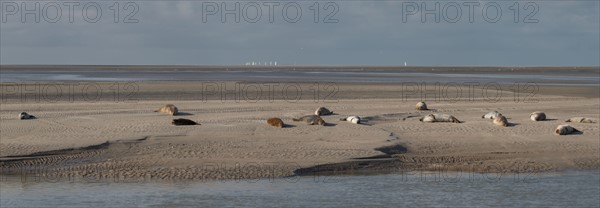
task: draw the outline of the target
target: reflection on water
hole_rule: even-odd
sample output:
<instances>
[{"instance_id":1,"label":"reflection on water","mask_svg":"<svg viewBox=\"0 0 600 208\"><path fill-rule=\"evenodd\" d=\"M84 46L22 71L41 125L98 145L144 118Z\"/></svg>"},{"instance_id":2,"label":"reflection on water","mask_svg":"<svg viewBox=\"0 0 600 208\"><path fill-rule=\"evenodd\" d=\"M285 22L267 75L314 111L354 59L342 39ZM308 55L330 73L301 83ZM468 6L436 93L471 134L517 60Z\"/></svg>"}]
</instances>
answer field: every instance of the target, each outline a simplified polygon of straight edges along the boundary
<instances>
[{"instance_id":1,"label":"reflection on water","mask_svg":"<svg viewBox=\"0 0 600 208\"><path fill-rule=\"evenodd\" d=\"M1 182L0 207L79 207L83 206L102 207L180 207L184 206L199 207L237 207L241 206L278 207L370 207L378 206L395 207L407 206L432 207L479 207L483 206L508 207L600 207L600 171L578 171L531 175L527 174L481 175L470 173L448 173L444 175L433 173L416 173L362 176L305 177L250 180L199 182L161 182L127 183L101 182L94 183L72 182L34 182L20 178L6 178Z\"/></svg>"}]
</instances>

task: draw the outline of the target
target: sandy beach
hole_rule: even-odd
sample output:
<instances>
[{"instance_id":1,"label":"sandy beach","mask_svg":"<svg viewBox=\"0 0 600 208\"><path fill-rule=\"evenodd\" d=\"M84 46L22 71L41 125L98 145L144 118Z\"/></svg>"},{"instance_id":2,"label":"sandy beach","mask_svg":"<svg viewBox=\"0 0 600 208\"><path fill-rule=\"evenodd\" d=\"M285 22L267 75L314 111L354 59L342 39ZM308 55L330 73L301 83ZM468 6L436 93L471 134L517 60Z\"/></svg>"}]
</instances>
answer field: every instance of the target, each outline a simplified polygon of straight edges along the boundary
<instances>
[{"instance_id":1,"label":"sandy beach","mask_svg":"<svg viewBox=\"0 0 600 208\"><path fill-rule=\"evenodd\" d=\"M428 94L426 100L431 111L416 111L413 104L424 99L419 93L408 92L399 84L335 83L336 90L327 89L328 83L320 83L314 95L314 83L306 82L293 83L304 91L301 96L280 94L284 82L266 93L247 89L236 92L236 82L221 82L228 86L224 98L216 90L206 91L206 82L147 81L135 83L135 94L119 90L117 98L107 91L97 99L84 100L81 94L74 93L57 98L53 91L34 90L23 98L20 93L5 93L15 89L15 85L4 84L1 111L0 166L4 174L15 174L23 171L63 177L77 176L98 178L205 179L224 179L282 177L300 174L331 174L417 170L484 171L501 172L552 171L571 169L600 169L600 129L598 123L588 124L572 123L582 134L562 136L554 135L554 128L570 117L588 117L598 122L600 115L600 101L598 97L598 87L539 86L535 92L529 90L516 92L506 85L491 95L480 92L481 86L475 87L472 95L463 93L459 100L449 100L445 94ZM292 121L292 118L313 114L316 108L324 105L334 111L335 115L323 116L328 126L312 126ZM423 123L418 119L432 112L452 114L465 123ZM493 109L501 112L512 125L505 127L496 126L489 120L480 117ZM174 116L152 112L167 103L175 104L183 114ZM172 118L185 118L200 122L200 126L172 126ZM289 127L278 129L265 124L269 117L280 117ZM549 120L537 122L529 120L529 114L534 111L545 111ZM362 126L338 120L352 115L360 116L367 121ZM22 110L35 115L37 119L20 121L17 116ZM95 86L107 90L116 83L99 81ZM56 83L38 83L26 89L40 89ZM116 84L122 87L129 84Z\"/></svg>"}]
</instances>

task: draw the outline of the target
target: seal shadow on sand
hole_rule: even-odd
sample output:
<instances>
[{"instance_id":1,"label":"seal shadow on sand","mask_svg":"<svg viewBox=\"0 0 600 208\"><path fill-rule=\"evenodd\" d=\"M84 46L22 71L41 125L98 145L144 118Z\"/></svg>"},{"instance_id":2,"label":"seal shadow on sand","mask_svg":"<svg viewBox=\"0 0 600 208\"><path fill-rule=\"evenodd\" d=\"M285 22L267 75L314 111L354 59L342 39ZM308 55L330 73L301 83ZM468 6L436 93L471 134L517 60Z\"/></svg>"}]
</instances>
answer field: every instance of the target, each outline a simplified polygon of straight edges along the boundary
<instances>
[{"instance_id":1,"label":"seal shadow on sand","mask_svg":"<svg viewBox=\"0 0 600 208\"><path fill-rule=\"evenodd\" d=\"M576 131L571 133L570 133L566 135L559 135L562 136L571 136L582 135L585 133L581 131Z\"/></svg>"},{"instance_id":2,"label":"seal shadow on sand","mask_svg":"<svg viewBox=\"0 0 600 208\"><path fill-rule=\"evenodd\" d=\"M417 110L417 112L438 112L438 110L436 109L428 109L424 110Z\"/></svg>"},{"instance_id":3,"label":"seal shadow on sand","mask_svg":"<svg viewBox=\"0 0 600 208\"><path fill-rule=\"evenodd\" d=\"M173 116L190 116L195 114L184 112L179 112Z\"/></svg>"},{"instance_id":4,"label":"seal shadow on sand","mask_svg":"<svg viewBox=\"0 0 600 208\"><path fill-rule=\"evenodd\" d=\"M508 124L507 122L507 127L513 127L518 125L522 125L519 123L515 123L509 122Z\"/></svg>"},{"instance_id":5,"label":"seal shadow on sand","mask_svg":"<svg viewBox=\"0 0 600 208\"><path fill-rule=\"evenodd\" d=\"M285 124L285 122L282 128L293 128L297 126L295 125L289 124Z\"/></svg>"}]
</instances>

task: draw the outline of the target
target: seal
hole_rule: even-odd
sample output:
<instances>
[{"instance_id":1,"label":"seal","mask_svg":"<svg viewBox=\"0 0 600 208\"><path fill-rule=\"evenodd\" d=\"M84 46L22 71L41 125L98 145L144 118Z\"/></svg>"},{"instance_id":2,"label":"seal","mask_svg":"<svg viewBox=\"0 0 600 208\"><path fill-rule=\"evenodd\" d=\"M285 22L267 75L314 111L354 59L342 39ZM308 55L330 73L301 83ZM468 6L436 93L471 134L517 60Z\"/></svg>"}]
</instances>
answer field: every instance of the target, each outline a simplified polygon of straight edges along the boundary
<instances>
[{"instance_id":1,"label":"seal","mask_svg":"<svg viewBox=\"0 0 600 208\"><path fill-rule=\"evenodd\" d=\"M267 124L268 124L274 127L283 128L284 126L284 125L283 121L279 118L273 117L274 118L270 118L267 120Z\"/></svg>"},{"instance_id":2,"label":"seal","mask_svg":"<svg viewBox=\"0 0 600 208\"><path fill-rule=\"evenodd\" d=\"M530 119L533 121L541 121L546 120L546 116L544 112L537 111L530 114Z\"/></svg>"},{"instance_id":3,"label":"seal","mask_svg":"<svg viewBox=\"0 0 600 208\"><path fill-rule=\"evenodd\" d=\"M173 115L179 114L178 113L178 108L172 104L168 104L153 112L159 112L168 114Z\"/></svg>"},{"instance_id":4,"label":"seal","mask_svg":"<svg viewBox=\"0 0 600 208\"><path fill-rule=\"evenodd\" d=\"M36 117L25 112L21 112L19 115L19 119L24 120L31 119L35 119Z\"/></svg>"},{"instance_id":5,"label":"seal","mask_svg":"<svg viewBox=\"0 0 600 208\"><path fill-rule=\"evenodd\" d=\"M351 123L358 124L362 123L361 122L361 118L357 116L348 116L350 117L340 118L340 121L347 121Z\"/></svg>"},{"instance_id":6,"label":"seal","mask_svg":"<svg viewBox=\"0 0 600 208\"><path fill-rule=\"evenodd\" d=\"M418 102L415 107L417 111L418 110L428 110L427 106L425 102Z\"/></svg>"},{"instance_id":7,"label":"seal","mask_svg":"<svg viewBox=\"0 0 600 208\"><path fill-rule=\"evenodd\" d=\"M595 123L594 121L589 118L581 117L575 117L568 119L564 122L582 123Z\"/></svg>"},{"instance_id":8,"label":"seal","mask_svg":"<svg viewBox=\"0 0 600 208\"><path fill-rule=\"evenodd\" d=\"M325 122L320 116L316 115L308 115L298 118L294 118L293 121L300 122L300 121L305 123L309 125L320 125L324 126L326 124Z\"/></svg>"},{"instance_id":9,"label":"seal","mask_svg":"<svg viewBox=\"0 0 600 208\"><path fill-rule=\"evenodd\" d=\"M578 132L582 132L574 128L569 125L560 125L556 128L555 133L555 134L560 135L566 135Z\"/></svg>"},{"instance_id":10,"label":"seal","mask_svg":"<svg viewBox=\"0 0 600 208\"><path fill-rule=\"evenodd\" d=\"M501 126L505 127L508 126L508 122L506 118L507 117L505 117L501 115L498 116L493 119L493 124L498 125L496 126Z\"/></svg>"},{"instance_id":11,"label":"seal","mask_svg":"<svg viewBox=\"0 0 600 208\"><path fill-rule=\"evenodd\" d=\"M435 116L432 114L428 114L430 115L427 115L420 119L421 122L427 122L431 123L435 122Z\"/></svg>"},{"instance_id":12,"label":"seal","mask_svg":"<svg viewBox=\"0 0 600 208\"><path fill-rule=\"evenodd\" d=\"M497 117L501 116L502 114L496 111L491 111L493 112L490 112L482 116L482 118L489 119L495 119Z\"/></svg>"},{"instance_id":13,"label":"seal","mask_svg":"<svg viewBox=\"0 0 600 208\"><path fill-rule=\"evenodd\" d=\"M185 125L201 125L196 122L188 119L178 118L180 119L173 119L172 124L176 126Z\"/></svg>"},{"instance_id":14,"label":"seal","mask_svg":"<svg viewBox=\"0 0 600 208\"><path fill-rule=\"evenodd\" d=\"M436 122L447 122L458 123L462 123L462 122L458 120L458 119L451 115L445 114L429 114L420 119L420 121L425 122L431 123Z\"/></svg>"},{"instance_id":15,"label":"seal","mask_svg":"<svg viewBox=\"0 0 600 208\"><path fill-rule=\"evenodd\" d=\"M324 107L320 107L315 111L315 115L320 116L325 115L329 115L333 114L333 111L331 111L328 109Z\"/></svg>"}]
</instances>

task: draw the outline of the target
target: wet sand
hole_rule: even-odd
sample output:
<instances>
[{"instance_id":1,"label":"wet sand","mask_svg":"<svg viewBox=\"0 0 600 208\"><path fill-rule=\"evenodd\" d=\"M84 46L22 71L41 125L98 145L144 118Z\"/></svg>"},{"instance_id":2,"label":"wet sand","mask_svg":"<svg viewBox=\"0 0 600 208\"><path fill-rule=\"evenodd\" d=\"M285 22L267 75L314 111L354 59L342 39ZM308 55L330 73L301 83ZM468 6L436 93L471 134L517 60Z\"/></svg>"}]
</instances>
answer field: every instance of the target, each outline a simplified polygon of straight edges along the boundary
<instances>
[{"instance_id":1,"label":"wet sand","mask_svg":"<svg viewBox=\"0 0 600 208\"><path fill-rule=\"evenodd\" d=\"M454 88L400 84L362 83L329 83L304 81L256 83L228 81L216 82L190 81L146 81L142 82L41 82L24 84L2 83L0 165L3 174L18 174L23 172L48 176L147 179L178 179L189 180L282 177L290 175L372 173L418 170L441 171L517 172L600 168L600 124L570 124L584 133L559 137L553 133L554 128L570 117L583 116L598 121L600 117L599 87L578 86L523 86L499 85L499 89L480 86ZM328 126L311 126L291 121L296 117L312 114L318 106L326 106L337 114L323 117ZM418 118L433 112L452 114L465 123L421 123ZM499 128L480 116L492 110L501 111L512 125ZM166 103L175 104L182 113L176 117L152 112ZM200 126L174 126L170 125L172 118L185 118L200 122ZM338 118L357 114L368 121L363 125L350 124ZM266 125L266 119L279 116L289 126L281 129ZM545 111L549 121L535 122L529 120L529 112ZM416 111L413 104L425 99L432 111ZM17 114L23 111L36 115L38 120L17 120ZM82 90L90 86L95 89L84 94Z\"/></svg>"}]
</instances>

